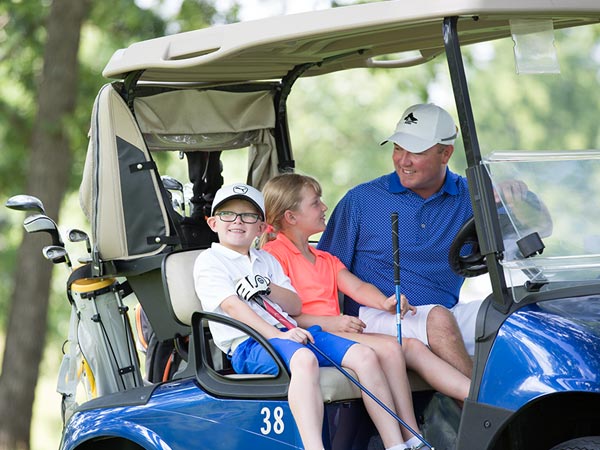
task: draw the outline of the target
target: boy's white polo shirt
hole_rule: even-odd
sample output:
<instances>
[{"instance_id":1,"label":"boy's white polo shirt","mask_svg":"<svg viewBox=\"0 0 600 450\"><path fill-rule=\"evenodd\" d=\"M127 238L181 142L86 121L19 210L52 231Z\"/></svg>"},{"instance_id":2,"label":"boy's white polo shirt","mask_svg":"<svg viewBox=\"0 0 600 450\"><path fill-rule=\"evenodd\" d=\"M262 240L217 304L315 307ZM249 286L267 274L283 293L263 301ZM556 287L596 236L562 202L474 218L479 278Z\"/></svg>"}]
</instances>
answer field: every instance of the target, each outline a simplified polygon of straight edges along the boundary
<instances>
[{"instance_id":1,"label":"boy's white polo shirt","mask_svg":"<svg viewBox=\"0 0 600 450\"><path fill-rule=\"evenodd\" d=\"M221 303L228 297L237 295L235 287L238 281L242 278L249 275L260 275L268 277L272 283L295 292L290 280L284 273L282 267L274 257L265 251L251 248L249 252L249 257L227 248L218 243L213 243L210 249L203 251L196 260L193 271L196 293L201 302L204 311L227 315L220 307ZM232 351L248 336L240 330L218 323L210 322L209 325L215 344L225 353ZM275 326L280 323L254 302L248 302L249 306L262 318L267 322ZM281 307L273 302L274 307L293 323L295 322Z\"/></svg>"}]
</instances>

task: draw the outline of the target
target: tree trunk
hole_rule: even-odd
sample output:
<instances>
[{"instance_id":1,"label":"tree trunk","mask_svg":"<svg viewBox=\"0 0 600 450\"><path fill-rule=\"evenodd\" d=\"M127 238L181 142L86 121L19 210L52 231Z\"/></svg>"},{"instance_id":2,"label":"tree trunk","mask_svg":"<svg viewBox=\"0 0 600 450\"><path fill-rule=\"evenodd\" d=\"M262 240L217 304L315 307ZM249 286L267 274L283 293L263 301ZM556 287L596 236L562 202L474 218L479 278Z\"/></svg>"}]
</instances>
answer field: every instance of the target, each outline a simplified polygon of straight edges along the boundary
<instances>
[{"instance_id":1,"label":"tree trunk","mask_svg":"<svg viewBox=\"0 0 600 450\"><path fill-rule=\"evenodd\" d=\"M32 135L30 158L27 176L27 193L39 197L44 203L48 216L57 219L61 202L67 189L72 162L65 122L75 109L78 81L78 55L81 25L89 10L89 0L53 0L47 22L47 41L44 53L44 62L38 97L38 111ZM29 235L24 237L22 245L18 251L14 287L6 333L6 341L0 381L0 449L21 450L30 449L30 427L35 390L46 337L48 305L52 264L42 258L41 248L50 243L48 235ZM59 408L59 404L48 406Z\"/></svg>"}]
</instances>

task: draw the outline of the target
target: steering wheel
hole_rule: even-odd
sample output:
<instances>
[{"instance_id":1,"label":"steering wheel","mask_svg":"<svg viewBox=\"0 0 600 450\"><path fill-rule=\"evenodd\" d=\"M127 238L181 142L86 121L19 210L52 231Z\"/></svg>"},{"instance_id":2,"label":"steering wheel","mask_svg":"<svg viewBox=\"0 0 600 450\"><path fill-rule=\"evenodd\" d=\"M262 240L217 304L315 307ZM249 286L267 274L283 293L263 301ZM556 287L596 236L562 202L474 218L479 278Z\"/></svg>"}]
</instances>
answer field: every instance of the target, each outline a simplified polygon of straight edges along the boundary
<instances>
[{"instance_id":1,"label":"steering wheel","mask_svg":"<svg viewBox=\"0 0 600 450\"><path fill-rule=\"evenodd\" d=\"M485 257L480 253L480 251L474 218L472 216L459 230L452 243L449 250L449 263L452 270L457 274L466 278L478 276L487 273L488 269L485 261ZM461 255L461 250L467 245L471 245L471 252L466 255Z\"/></svg>"}]
</instances>

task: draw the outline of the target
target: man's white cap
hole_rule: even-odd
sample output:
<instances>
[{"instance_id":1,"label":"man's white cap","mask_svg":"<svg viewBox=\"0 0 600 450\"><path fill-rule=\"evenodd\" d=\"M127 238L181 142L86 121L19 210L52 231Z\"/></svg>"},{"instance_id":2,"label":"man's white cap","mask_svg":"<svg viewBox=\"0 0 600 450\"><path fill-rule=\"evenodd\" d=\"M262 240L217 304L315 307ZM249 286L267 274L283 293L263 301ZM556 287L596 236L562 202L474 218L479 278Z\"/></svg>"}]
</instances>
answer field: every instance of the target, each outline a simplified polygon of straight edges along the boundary
<instances>
[{"instance_id":1,"label":"man's white cap","mask_svg":"<svg viewBox=\"0 0 600 450\"><path fill-rule=\"evenodd\" d=\"M419 104L411 106L405 111L397 125L394 133L380 144L383 145L389 141L393 142L411 153L421 153L437 144L442 144L453 145L458 134L458 130L450 114L442 108L434 104L431 103L427 104Z\"/></svg>"},{"instance_id":2,"label":"man's white cap","mask_svg":"<svg viewBox=\"0 0 600 450\"><path fill-rule=\"evenodd\" d=\"M216 193L212 204L211 215L214 215L215 210L224 203L233 199L240 199L248 201L256 207L262 214L263 221L265 217L265 213L264 198L261 192L251 186L244 184L238 183L221 187Z\"/></svg>"}]
</instances>

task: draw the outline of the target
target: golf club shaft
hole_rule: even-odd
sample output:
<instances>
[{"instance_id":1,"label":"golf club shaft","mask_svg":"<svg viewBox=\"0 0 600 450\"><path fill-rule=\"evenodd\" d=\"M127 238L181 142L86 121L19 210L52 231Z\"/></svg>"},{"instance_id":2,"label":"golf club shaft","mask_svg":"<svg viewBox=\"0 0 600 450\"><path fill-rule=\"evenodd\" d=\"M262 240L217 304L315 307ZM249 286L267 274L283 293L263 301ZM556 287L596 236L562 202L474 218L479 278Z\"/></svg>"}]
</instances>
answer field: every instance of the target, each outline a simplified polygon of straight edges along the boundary
<instances>
[{"instance_id":1,"label":"golf club shaft","mask_svg":"<svg viewBox=\"0 0 600 450\"><path fill-rule=\"evenodd\" d=\"M398 213L391 213L392 229L393 256L394 266L394 280L396 300L397 301L396 308L397 339L399 344L402 345L401 327L401 302L400 279L399 245L398 220Z\"/></svg>"},{"instance_id":2,"label":"golf club shaft","mask_svg":"<svg viewBox=\"0 0 600 450\"><path fill-rule=\"evenodd\" d=\"M411 433L415 436L426 446L433 450L433 447L394 412L341 366L325 353L311 342L307 340L306 345L310 348L318 353L330 363L350 381L374 401ZM250 299L254 301L286 328L292 329L297 327L288 320L270 304L269 300L258 294Z\"/></svg>"}]
</instances>

